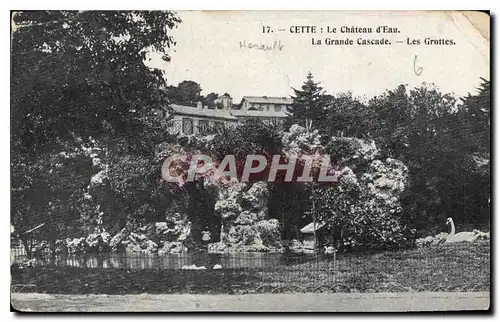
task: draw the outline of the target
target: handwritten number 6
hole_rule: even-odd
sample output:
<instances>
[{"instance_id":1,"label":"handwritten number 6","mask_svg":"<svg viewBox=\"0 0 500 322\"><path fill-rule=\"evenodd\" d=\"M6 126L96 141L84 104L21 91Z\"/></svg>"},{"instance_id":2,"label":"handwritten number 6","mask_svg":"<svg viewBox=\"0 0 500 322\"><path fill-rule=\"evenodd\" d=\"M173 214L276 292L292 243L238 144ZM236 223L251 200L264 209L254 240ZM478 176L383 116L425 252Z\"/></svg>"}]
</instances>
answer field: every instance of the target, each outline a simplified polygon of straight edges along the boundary
<instances>
[{"instance_id":1,"label":"handwritten number 6","mask_svg":"<svg viewBox=\"0 0 500 322\"><path fill-rule=\"evenodd\" d=\"M421 75L423 71L423 67L418 67L418 68L416 67L417 63L417 55L415 55L414 60L414 71L417 76L420 76Z\"/></svg>"}]
</instances>

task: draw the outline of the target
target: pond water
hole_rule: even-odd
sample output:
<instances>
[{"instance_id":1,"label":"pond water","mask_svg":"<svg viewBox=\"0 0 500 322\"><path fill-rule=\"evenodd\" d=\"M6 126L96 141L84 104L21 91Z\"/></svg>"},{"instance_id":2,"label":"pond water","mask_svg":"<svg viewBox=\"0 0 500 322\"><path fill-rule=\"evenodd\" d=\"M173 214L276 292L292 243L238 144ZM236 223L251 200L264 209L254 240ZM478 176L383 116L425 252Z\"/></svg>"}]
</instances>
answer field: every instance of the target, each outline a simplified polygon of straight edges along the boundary
<instances>
[{"instance_id":1,"label":"pond water","mask_svg":"<svg viewBox=\"0 0 500 322\"><path fill-rule=\"evenodd\" d=\"M315 256L292 256L281 253L226 253L222 254L201 252L184 254L161 254L135 253L125 253L80 254L48 256L35 259L35 266L65 266L76 267L99 268L152 269L181 269L185 266L197 265L197 267L204 266L208 269L212 269L215 265L219 265L225 269L256 269L290 265L302 263L306 261L314 260ZM13 262L20 263L26 260L26 256L16 256Z\"/></svg>"}]
</instances>

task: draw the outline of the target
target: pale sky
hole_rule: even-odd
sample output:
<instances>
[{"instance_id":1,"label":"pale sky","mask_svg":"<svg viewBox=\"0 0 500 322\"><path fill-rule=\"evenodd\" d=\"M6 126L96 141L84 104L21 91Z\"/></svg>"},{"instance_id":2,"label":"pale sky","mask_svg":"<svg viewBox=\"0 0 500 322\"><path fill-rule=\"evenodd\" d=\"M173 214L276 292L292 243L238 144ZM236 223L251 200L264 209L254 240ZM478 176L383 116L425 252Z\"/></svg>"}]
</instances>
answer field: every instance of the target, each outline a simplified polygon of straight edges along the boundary
<instances>
[{"instance_id":1,"label":"pale sky","mask_svg":"<svg viewBox=\"0 0 500 322\"><path fill-rule=\"evenodd\" d=\"M243 96L288 96L292 94L291 87L300 88L309 70L329 94L350 91L356 96L368 98L380 94L387 89L394 89L400 84L417 86L424 82L436 84L443 92L461 96L473 91L480 81L479 77L490 79L489 30L482 34L476 30L468 19L462 13L416 12L377 12L301 11L180 11L179 15L183 21L172 34L177 42L170 64L163 62L155 55L149 65L166 70L168 85L175 85L184 80L191 80L200 84L203 90L202 94L229 92L237 103ZM387 38L394 43L389 46L312 46L311 38L323 40L328 37L340 39L351 38L356 42L357 38ZM384 25L401 29L399 34L348 34L342 33L326 34L326 26L338 28L343 26L368 27L374 28ZM406 45L407 38L423 40L427 37L453 39L457 45L450 46ZM270 45L277 41L283 46L282 50L263 51L253 48L240 48L240 42ZM314 25L318 29L316 34L291 34L289 28L295 25ZM265 34L261 31L264 25L270 26L276 32ZM415 54L417 58L417 68L422 67L422 73L418 76L414 71ZM485 22L489 17L481 16L472 22ZM322 26L325 33L318 33Z\"/></svg>"}]
</instances>

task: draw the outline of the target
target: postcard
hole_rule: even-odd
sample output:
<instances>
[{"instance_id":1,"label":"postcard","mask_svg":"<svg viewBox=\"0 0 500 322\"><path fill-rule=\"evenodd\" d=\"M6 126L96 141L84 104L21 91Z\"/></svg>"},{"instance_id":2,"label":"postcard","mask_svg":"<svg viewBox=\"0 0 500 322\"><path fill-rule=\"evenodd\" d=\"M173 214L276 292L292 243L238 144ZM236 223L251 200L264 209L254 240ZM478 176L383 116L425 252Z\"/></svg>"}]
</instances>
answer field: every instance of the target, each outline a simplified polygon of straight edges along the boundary
<instances>
[{"instance_id":1,"label":"postcard","mask_svg":"<svg viewBox=\"0 0 500 322\"><path fill-rule=\"evenodd\" d=\"M490 14L476 11L11 11L11 310L22 312L242 312L402 312L475 310L487 312L490 307L491 133Z\"/></svg>"}]
</instances>

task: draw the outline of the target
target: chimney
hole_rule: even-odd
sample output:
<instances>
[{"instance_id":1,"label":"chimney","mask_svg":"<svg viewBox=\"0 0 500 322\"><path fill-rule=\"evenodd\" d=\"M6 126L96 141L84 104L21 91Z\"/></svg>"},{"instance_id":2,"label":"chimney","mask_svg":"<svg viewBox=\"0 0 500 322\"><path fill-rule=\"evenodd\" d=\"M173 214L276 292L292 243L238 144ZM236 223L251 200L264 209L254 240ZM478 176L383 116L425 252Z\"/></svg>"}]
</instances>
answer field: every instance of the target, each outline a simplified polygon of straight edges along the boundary
<instances>
[{"instance_id":1,"label":"chimney","mask_svg":"<svg viewBox=\"0 0 500 322\"><path fill-rule=\"evenodd\" d=\"M232 103L232 99L229 95L225 95L223 98L223 107L226 109L231 109Z\"/></svg>"}]
</instances>

